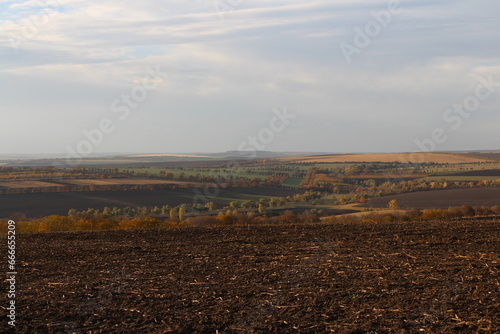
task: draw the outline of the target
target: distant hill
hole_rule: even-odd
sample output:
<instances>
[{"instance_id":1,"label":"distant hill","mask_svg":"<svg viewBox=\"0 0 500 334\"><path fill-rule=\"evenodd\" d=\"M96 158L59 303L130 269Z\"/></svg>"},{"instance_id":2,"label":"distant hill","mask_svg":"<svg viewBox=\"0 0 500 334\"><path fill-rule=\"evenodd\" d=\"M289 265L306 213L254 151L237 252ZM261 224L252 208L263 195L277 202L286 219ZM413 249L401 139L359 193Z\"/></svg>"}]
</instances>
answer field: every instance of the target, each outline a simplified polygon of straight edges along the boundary
<instances>
[{"instance_id":1,"label":"distant hill","mask_svg":"<svg viewBox=\"0 0 500 334\"><path fill-rule=\"evenodd\" d=\"M44 166L75 167L76 165L89 167L93 166L100 167L128 166L132 167L149 166L178 167L189 166L193 167L198 166L216 165L233 160L268 159L280 159L286 162L327 163L344 162L404 162L417 163L422 162L433 163L465 163L500 160L500 151L448 152L416 153L378 153L352 154L317 152L283 152L261 151L241 151L236 150L218 153L178 153L174 154L164 153L140 154L100 154L83 159L76 164L75 161L68 163L63 155L47 154L34 155L24 154L10 154L0 155L0 166L29 166L33 167Z\"/></svg>"}]
</instances>

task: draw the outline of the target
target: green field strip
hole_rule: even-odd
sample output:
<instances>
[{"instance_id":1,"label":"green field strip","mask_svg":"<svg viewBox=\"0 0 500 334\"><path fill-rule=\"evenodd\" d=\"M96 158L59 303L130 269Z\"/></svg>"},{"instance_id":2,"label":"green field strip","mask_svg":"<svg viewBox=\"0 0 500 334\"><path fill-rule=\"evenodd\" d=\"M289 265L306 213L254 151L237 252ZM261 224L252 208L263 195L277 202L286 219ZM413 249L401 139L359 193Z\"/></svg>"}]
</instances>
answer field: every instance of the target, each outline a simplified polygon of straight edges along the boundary
<instances>
[{"instance_id":1,"label":"green field strip","mask_svg":"<svg viewBox=\"0 0 500 334\"><path fill-rule=\"evenodd\" d=\"M482 180L490 181L494 181L500 179L500 176L463 176L443 175L441 176L431 176L419 179L419 180L430 181L438 181L442 180L451 181L484 181Z\"/></svg>"},{"instance_id":2,"label":"green field strip","mask_svg":"<svg viewBox=\"0 0 500 334\"><path fill-rule=\"evenodd\" d=\"M290 177L282 184L285 186L289 186L297 188L300 185L303 180L303 178L296 178Z\"/></svg>"}]
</instances>

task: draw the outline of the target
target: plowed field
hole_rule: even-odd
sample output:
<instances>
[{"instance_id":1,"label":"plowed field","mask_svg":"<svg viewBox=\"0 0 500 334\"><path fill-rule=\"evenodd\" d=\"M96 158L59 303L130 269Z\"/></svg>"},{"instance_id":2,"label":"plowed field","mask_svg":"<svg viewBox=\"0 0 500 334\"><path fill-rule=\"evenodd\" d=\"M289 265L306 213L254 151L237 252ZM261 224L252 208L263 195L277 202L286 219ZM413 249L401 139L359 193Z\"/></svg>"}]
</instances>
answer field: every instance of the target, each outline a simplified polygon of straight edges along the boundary
<instances>
[{"instance_id":1,"label":"plowed field","mask_svg":"<svg viewBox=\"0 0 500 334\"><path fill-rule=\"evenodd\" d=\"M500 223L496 221L459 221L453 222L350 224L321 225L190 228L160 230L18 235L18 256L17 333L397 333L500 333ZM1 251L7 255L5 239ZM2 315L2 325L7 323Z\"/></svg>"}]
</instances>

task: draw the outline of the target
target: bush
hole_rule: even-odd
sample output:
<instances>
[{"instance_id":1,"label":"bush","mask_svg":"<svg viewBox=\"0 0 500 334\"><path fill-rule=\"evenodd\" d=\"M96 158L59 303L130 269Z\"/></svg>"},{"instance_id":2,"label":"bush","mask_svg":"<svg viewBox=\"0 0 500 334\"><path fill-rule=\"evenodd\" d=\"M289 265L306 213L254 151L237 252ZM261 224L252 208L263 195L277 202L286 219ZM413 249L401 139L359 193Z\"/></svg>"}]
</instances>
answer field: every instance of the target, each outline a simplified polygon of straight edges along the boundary
<instances>
[{"instance_id":1,"label":"bush","mask_svg":"<svg viewBox=\"0 0 500 334\"><path fill-rule=\"evenodd\" d=\"M493 206L491 209L493 214L499 215L500 213L500 206L496 205L497 206Z\"/></svg>"},{"instance_id":2,"label":"bush","mask_svg":"<svg viewBox=\"0 0 500 334\"><path fill-rule=\"evenodd\" d=\"M425 220L434 220L447 219L451 217L449 212L447 211L449 210L440 209L437 209L433 210L423 210L422 213L421 218Z\"/></svg>"},{"instance_id":3,"label":"bush","mask_svg":"<svg viewBox=\"0 0 500 334\"><path fill-rule=\"evenodd\" d=\"M391 200L388 204L388 208L392 210L398 210L400 207L396 199Z\"/></svg>"},{"instance_id":4,"label":"bush","mask_svg":"<svg viewBox=\"0 0 500 334\"><path fill-rule=\"evenodd\" d=\"M188 225L199 226L212 226L217 224L218 222L216 218L212 216L195 216L197 217L192 217L188 218L187 223Z\"/></svg>"},{"instance_id":5,"label":"bush","mask_svg":"<svg viewBox=\"0 0 500 334\"><path fill-rule=\"evenodd\" d=\"M462 216L467 217L474 217L476 214L474 208L470 206L469 206L464 205L459 207L462 212Z\"/></svg>"},{"instance_id":6,"label":"bush","mask_svg":"<svg viewBox=\"0 0 500 334\"><path fill-rule=\"evenodd\" d=\"M278 218L278 221L281 223L292 224L297 223L299 219L298 218L296 214L292 211L290 210L286 210L288 211L284 211Z\"/></svg>"}]
</instances>

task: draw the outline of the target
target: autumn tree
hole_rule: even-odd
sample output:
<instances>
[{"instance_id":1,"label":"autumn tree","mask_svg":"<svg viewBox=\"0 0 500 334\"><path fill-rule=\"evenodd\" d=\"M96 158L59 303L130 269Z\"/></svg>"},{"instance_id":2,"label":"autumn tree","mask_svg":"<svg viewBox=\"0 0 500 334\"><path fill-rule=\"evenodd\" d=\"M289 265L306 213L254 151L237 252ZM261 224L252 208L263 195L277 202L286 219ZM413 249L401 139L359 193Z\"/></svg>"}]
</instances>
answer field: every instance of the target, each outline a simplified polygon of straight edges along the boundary
<instances>
[{"instance_id":1,"label":"autumn tree","mask_svg":"<svg viewBox=\"0 0 500 334\"><path fill-rule=\"evenodd\" d=\"M182 207L180 208L179 209L179 220L182 221L184 220L185 209Z\"/></svg>"},{"instance_id":2,"label":"autumn tree","mask_svg":"<svg viewBox=\"0 0 500 334\"><path fill-rule=\"evenodd\" d=\"M209 212L210 212L214 211L215 207L215 204L212 202L210 202L206 204L205 207L208 208Z\"/></svg>"},{"instance_id":3,"label":"autumn tree","mask_svg":"<svg viewBox=\"0 0 500 334\"><path fill-rule=\"evenodd\" d=\"M169 214L170 220L174 221L176 218L176 210L174 209L170 209Z\"/></svg>"},{"instance_id":4,"label":"autumn tree","mask_svg":"<svg viewBox=\"0 0 500 334\"><path fill-rule=\"evenodd\" d=\"M400 207L396 199L391 200L388 204L388 208L392 210L398 210Z\"/></svg>"}]
</instances>

